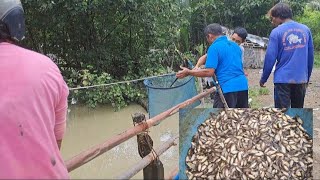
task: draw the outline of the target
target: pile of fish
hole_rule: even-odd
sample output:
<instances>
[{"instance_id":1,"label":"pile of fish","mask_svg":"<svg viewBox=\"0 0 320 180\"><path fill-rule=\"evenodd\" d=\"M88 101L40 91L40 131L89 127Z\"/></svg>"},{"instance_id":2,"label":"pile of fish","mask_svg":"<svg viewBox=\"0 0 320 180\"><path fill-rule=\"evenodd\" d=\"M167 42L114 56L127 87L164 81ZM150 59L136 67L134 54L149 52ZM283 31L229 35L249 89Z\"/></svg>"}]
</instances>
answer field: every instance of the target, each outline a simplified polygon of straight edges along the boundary
<instances>
[{"instance_id":1,"label":"pile of fish","mask_svg":"<svg viewBox=\"0 0 320 180\"><path fill-rule=\"evenodd\" d=\"M211 118L208 119L198 127L198 131L193 138L186 159L186 174L189 179L286 179L312 179L312 170L313 166L312 151L312 140L302 126L302 121L299 117L293 118L283 113L282 109L269 108L267 109L230 109L220 112L217 116L211 113Z\"/></svg>"}]
</instances>

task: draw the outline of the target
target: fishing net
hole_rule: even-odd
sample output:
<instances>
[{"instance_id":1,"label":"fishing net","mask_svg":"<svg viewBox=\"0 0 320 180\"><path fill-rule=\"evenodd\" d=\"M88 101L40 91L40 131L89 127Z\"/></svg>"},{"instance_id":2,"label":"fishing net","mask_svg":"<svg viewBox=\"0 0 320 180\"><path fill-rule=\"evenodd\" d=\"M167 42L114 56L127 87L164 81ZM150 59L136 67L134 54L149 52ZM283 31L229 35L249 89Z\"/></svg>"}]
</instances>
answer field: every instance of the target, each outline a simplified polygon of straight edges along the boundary
<instances>
[{"instance_id":1,"label":"fishing net","mask_svg":"<svg viewBox=\"0 0 320 180\"><path fill-rule=\"evenodd\" d=\"M149 119L169 109L174 106L187 100L197 95L197 92L195 84L195 78L191 76L186 77L182 79L176 79L175 73L167 76L157 77L149 79L144 80L144 83L147 89L148 97L148 107ZM200 104L200 101L196 101L196 102L183 109L179 111L179 116L180 116L188 111L188 109L192 109Z\"/></svg>"}]
</instances>

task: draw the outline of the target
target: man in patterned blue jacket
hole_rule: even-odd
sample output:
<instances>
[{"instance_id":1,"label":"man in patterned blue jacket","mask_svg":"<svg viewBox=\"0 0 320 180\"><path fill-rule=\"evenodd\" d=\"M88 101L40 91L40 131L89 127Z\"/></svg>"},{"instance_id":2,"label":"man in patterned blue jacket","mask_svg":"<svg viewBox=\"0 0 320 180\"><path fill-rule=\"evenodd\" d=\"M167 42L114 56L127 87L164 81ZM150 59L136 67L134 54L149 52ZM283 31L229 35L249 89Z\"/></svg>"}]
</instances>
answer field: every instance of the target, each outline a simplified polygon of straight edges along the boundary
<instances>
[{"instance_id":1,"label":"man in patterned blue jacket","mask_svg":"<svg viewBox=\"0 0 320 180\"><path fill-rule=\"evenodd\" d=\"M271 22L276 28L273 29L269 37L269 42L265 58L263 72L260 82L260 86L263 87L269 76L275 63L276 63L276 66L274 74L274 100L276 108L303 108L305 95L307 86L310 79L314 61L314 51L311 31L307 26L299 23L292 20L292 11L289 5L283 3L279 3L269 10L269 14Z\"/></svg>"}]
</instances>

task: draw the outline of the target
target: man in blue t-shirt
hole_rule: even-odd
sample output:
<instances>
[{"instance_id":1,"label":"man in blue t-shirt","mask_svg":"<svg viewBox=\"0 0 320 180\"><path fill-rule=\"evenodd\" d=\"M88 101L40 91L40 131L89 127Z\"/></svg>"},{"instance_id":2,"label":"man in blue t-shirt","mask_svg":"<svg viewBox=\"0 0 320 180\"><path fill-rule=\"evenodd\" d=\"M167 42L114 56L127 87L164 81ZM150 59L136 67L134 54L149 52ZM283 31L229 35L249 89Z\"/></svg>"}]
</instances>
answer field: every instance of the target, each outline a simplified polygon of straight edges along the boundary
<instances>
[{"instance_id":1,"label":"man in blue t-shirt","mask_svg":"<svg viewBox=\"0 0 320 180\"><path fill-rule=\"evenodd\" d=\"M240 48L237 44L233 42L228 40L227 37L222 34L222 27L218 24L214 23L207 26L204 32L206 36L208 43L211 44L208 50L207 55L207 59L205 65L206 69L192 69L192 70L182 67L181 66L182 70L177 73L177 78L183 78L189 75L200 77L212 77L215 73L219 82L223 92L224 97L227 103L230 108L248 108L248 82L243 70L242 61L242 53ZM220 108L224 107L220 97L216 94L214 98L214 108Z\"/></svg>"},{"instance_id":2,"label":"man in blue t-shirt","mask_svg":"<svg viewBox=\"0 0 320 180\"><path fill-rule=\"evenodd\" d=\"M242 52L242 62L244 65L244 48L242 44L243 43L244 43L248 34L246 29L242 27L236 27L234 30L232 35L231 36L231 40L239 45L240 48ZM193 69L197 69L201 67L201 66L205 64L207 56L207 54L206 54L202 56L198 59L198 60L196 64ZM205 80L205 84L206 88L210 88L214 86L213 83L213 78L211 77L206 77ZM210 97L213 98L215 93L218 93L216 92L212 92L214 93L210 94ZM244 68L245 75L248 76L248 74L246 70ZM223 33L224 35L226 34L224 33Z\"/></svg>"},{"instance_id":3,"label":"man in blue t-shirt","mask_svg":"<svg viewBox=\"0 0 320 180\"><path fill-rule=\"evenodd\" d=\"M289 5L280 2L270 9L269 14L271 22L276 28L272 30L271 34L270 34L268 46L265 58L263 72L260 82L262 88L267 81L274 65L276 62L276 67L274 73L274 100L276 108L303 108L305 95L308 82L309 82L313 66L314 58L314 51L311 31L308 27L292 20L292 11Z\"/></svg>"},{"instance_id":4,"label":"man in blue t-shirt","mask_svg":"<svg viewBox=\"0 0 320 180\"><path fill-rule=\"evenodd\" d=\"M248 34L246 29L242 27L236 27L234 30L232 35L231 36L231 40L239 45L242 52L242 63L244 63L244 48L242 44L244 43ZM200 68L200 66L204 65L206 61L207 55L206 53L205 55L201 56L198 60L194 68L195 69ZM248 76L247 72L245 70L245 75Z\"/></svg>"}]
</instances>

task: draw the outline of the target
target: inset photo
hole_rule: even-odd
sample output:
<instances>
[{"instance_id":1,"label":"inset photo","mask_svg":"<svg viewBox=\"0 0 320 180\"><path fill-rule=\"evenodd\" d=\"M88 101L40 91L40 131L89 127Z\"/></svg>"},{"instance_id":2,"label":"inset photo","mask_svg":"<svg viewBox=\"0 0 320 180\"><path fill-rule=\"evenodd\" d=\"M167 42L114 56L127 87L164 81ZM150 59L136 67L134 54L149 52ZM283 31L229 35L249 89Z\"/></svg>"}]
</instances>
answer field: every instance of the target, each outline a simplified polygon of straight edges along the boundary
<instances>
[{"instance_id":1,"label":"inset photo","mask_svg":"<svg viewBox=\"0 0 320 180\"><path fill-rule=\"evenodd\" d=\"M193 109L185 116L180 118L180 139L179 178L182 179L312 179L313 161L313 109L297 109L293 108L287 109L266 108L252 109L207 109Z\"/></svg>"}]
</instances>

